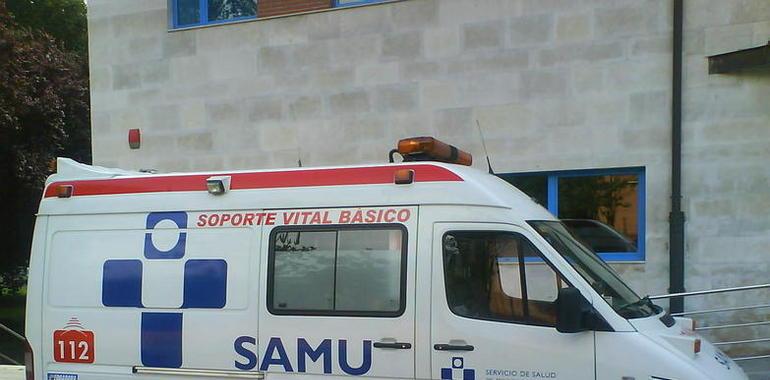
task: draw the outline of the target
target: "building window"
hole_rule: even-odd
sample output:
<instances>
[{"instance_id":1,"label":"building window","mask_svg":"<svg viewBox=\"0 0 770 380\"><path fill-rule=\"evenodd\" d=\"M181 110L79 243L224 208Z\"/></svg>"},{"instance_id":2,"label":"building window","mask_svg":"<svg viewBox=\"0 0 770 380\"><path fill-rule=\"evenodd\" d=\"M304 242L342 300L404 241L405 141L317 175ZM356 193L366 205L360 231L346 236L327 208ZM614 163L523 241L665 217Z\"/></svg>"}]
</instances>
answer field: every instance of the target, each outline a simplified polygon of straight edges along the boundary
<instances>
[{"instance_id":1,"label":"building window","mask_svg":"<svg viewBox=\"0 0 770 380\"><path fill-rule=\"evenodd\" d=\"M645 259L645 173L643 168L622 168L620 169L586 170L534 173L513 173L500 175L500 177L518 188L562 220L576 237L596 252L606 261L640 261Z\"/></svg>"},{"instance_id":2,"label":"building window","mask_svg":"<svg viewBox=\"0 0 770 380\"><path fill-rule=\"evenodd\" d=\"M445 284L448 306L453 313L469 318L545 326L556 326L556 301L559 289L570 285L548 264L544 262L538 250L524 236L511 232L488 231L452 231L443 236L443 255Z\"/></svg>"},{"instance_id":3,"label":"building window","mask_svg":"<svg viewBox=\"0 0 770 380\"><path fill-rule=\"evenodd\" d=\"M341 8L393 1L394 0L296 0L292 1L280 0L170 0L172 12L172 28L182 28L244 20L295 14L334 8Z\"/></svg>"},{"instance_id":4,"label":"building window","mask_svg":"<svg viewBox=\"0 0 770 380\"><path fill-rule=\"evenodd\" d=\"M278 228L271 234L268 276L268 308L272 314L311 315L394 316L402 315L405 306L406 232L402 226L383 226L360 228L345 227L335 228Z\"/></svg>"},{"instance_id":5,"label":"building window","mask_svg":"<svg viewBox=\"0 0 770 380\"><path fill-rule=\"evenodd\" d=\"M255 18L257 14L257 6L255 0L172 0L173 26L179 28L234 21Z\"/></svg>"}]
</instances>

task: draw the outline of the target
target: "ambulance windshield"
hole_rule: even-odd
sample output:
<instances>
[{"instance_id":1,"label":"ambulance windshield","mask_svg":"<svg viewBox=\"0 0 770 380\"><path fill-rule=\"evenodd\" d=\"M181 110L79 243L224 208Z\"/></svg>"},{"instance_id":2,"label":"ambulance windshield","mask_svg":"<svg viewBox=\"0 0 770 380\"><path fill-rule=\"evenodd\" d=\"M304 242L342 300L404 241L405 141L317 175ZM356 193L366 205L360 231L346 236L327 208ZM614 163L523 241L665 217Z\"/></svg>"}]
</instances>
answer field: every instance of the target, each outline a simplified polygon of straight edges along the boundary
<instances>
[{"instance_id":1,"label":"ambulance windshield","mask_svg":"<svg viewBox=\"0 0 770 380\"><path fill-rule=\"evenodd\" d=\"M529 221L530 225L575 268L578 273L587 280L594 289L610 304L617 313L625 318L641 318L653 315L661 310L658 306L654 305L647 297L641 298L623 282L613 269L603 261L592 251L576 239L561 222L553 221Z\"/></svg>"}]
</instances>

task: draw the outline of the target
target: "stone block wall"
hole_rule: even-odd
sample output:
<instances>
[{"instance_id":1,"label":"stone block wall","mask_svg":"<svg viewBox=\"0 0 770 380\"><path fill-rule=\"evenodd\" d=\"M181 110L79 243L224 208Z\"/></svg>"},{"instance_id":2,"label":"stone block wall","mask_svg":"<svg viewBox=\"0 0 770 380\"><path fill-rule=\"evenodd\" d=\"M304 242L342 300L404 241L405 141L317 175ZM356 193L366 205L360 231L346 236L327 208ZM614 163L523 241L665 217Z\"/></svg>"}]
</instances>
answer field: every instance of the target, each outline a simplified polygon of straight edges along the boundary
<instances>
[{"instance_id":1,"label":"stone block wall","mask_svg":"<svg viewBox=\"0 0 770 380\"><path fill-rule=\"evenodd\" d=\"M686 224L686 287L693 290L728 287L770 282L770 170L767 164L770 160L770 69L709 76L707 56L765 45L770 41L770 1L729 1L686 0L684 93L683 102L683 125L686 135L683 148L684 175L683 180L684 204L688 217ZM688 303L688 308L703 309L717 305L722 307L766 303L770 300L770 290L692 298ZM770 319L770 311L763 309L737 313L720 313L709 316L703 324L728 321L751 322ZM770 325L750 329L732 329L716 330L710 336L720 340L739 340L770 336ZM758 349L770 354L770 345L755 344L729 347L734 355L748 353Z\"/></svg>"},{"instance_id":2,"label":"stone block wall","mask_svg":"<svg viewBox=\"0 0 770 380\"><path fill-rule=\"evenodd\" d=\"M170 32L167 0L89 0L89 14L94 160L99 165L174 171L293 167L300 159L305 166L386 162L388 152L400 137L431 134L472 152L480 169L486 170L478 126L483 130L492 165L497 173L639 166L646 167L646 262L615 265L642 295L668 292L668 220L670 189L672 2L668 0L481 0L413 0ZM708 76L706 56L763 44L770 38L770 3L765 0L685 0L684 147L684 203L687 216L687 286L689 290L763 282L770 270L770 169L770 75L768 71ZM691 307L753 301L755 297L744 295L687 301ZM126 139L128 128L142 128L143 148L129 151Z\"/></svg>"}]
</instances>

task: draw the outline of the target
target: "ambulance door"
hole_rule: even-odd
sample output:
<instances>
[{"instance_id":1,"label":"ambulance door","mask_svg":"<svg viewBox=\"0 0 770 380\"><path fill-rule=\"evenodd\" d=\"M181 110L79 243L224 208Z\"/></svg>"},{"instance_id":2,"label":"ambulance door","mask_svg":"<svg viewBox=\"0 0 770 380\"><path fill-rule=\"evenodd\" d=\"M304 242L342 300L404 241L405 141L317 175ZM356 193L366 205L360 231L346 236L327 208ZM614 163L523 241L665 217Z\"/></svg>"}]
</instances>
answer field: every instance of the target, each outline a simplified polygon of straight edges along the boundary
<instances>
[{"instance_id":1,"label":"ambulance door","mask_svg":"<svg viewBox=\"0 0 770 380\"><path fill-rule=\"evenodd\" d=\"M543 258L526 230L505 224L459 223L435 223L434 227L431 322L431 356L432 378L444 380L469 380L480 379L501 380L546 379L581 380L595 379L594 362L594 332L566 334L555 330L556 314L555 302L559 288L570 286Z\"/></svg>"},{"instance_id":2,"label":"ambulance door","mask_svg":"<svg viewBox=\"0 0 770 380\"><path fill-rule=\"evenodd\" d=\"M48 238L42 316L42 350L36 353L35 360L41 363L48 379L96 380L134 378L155 379L152 374L180 375L189 379L210 378L212 371L226 378L234 368L233 342L243 335L253 335L257 328L257 311L256 306L258 259L250 253L261 237L250 227L201 223L209 216L234 215L220 212L196 212L179 210L174 211L88 215L66 215L49 217L50 234Z\"/></svg>"},{"instance_id":3,"label":"ambulance door","mask_svg":"<svg viewBox=\"0 0 770 380\"><path fill-rule=\"evenodd\" d=\"M259 369L269 378L282 378L289 373L316 377L320 375L357 376L381 379L414 379L414 267L417 207L373 208L277 211L276 224L291 222L266 229L262 248L268 253L263 260L264 296L261 302L259 340ZM307 216L297 219L291 216L298 212ZM385 223L366 223L373 220Z\"/></svg>"}]
</instances>

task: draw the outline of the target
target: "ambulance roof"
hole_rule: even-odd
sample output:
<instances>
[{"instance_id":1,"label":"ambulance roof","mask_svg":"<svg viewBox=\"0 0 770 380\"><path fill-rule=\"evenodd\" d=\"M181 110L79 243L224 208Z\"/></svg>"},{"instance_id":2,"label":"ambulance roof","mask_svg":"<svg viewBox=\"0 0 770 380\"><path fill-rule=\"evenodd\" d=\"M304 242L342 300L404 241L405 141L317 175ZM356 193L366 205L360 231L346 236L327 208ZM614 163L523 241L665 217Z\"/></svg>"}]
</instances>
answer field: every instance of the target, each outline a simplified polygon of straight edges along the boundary
<instances>
[{"instance_id":1,"label":"ambulance roof","mask_svg":"<svg viewBox=\"0 0 770 380\"><path fill-rule=\"evenodd\" d=\"M471 167L434 162L413 162L392 164L270 170L155 174L92 166L61 158L57 161L57 173L49 177L39 211L40 215L55 214L59 215L177 210L182 209L190 211L350 207L388 205L443 205L482 206L512 209L523 219L555 219L552 215L522 192L499 178ZM212 195L207 191L206 180L213 176L230 176L230 189L225 195ZM414 183L405 185L394 184L394 173L400 169L414 170ZM57 195L61 186L71 186L71 197L60 199Z\"/></svg>"}]
</instances>

